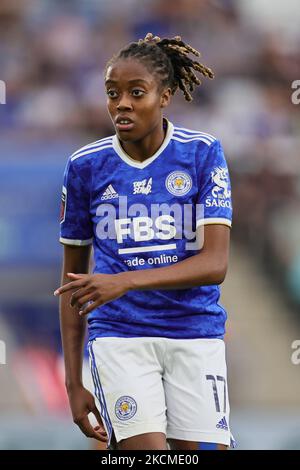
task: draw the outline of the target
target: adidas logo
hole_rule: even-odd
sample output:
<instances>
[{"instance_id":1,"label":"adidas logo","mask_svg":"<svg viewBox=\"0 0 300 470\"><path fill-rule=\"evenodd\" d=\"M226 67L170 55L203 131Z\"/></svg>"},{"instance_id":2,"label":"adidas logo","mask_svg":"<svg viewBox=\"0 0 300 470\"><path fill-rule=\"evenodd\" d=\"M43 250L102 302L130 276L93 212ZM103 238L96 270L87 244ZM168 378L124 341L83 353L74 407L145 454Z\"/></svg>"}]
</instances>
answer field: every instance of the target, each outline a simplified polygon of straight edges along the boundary
<instances>
[{"instance_id":1,"label":"adidas logo","mask_svg":"<svg viewBox=\"0 0 300 470\"><path fill-rule=\"evenodd\" d=\"M101 200L105 200L119 197L118 193L114 190L113 186L110 184L103 193L102 197L101 195Z\"/></svg>"},{"instance_id":2,"label":"adidas logo","mask_svg":"<svg viewBox=\"0 0 300 470\"><path fill-rule=\"evenodd\" d=\"M219 421L219 422L216 426L216 428L222 429L228 431L228 427L227 422L225 416Z\"/></svg>"}]
</instances>

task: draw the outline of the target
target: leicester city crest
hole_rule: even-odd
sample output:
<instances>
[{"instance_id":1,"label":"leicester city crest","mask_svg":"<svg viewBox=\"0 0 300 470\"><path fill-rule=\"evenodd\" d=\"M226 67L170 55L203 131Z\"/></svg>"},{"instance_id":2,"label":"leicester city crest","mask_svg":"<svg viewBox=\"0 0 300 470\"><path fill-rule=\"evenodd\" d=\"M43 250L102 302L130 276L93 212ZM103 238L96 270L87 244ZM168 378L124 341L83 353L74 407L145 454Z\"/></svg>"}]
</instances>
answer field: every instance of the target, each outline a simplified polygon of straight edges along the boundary
<instances>
[{"instance_id":1,"label":"leicester city crest","mask_svg":"<svg viewBox=\"0 0 300 470\"><path fill-rule=\"evenodd\" d=\"M137 409L137 404L135 400L132 397L128 396L121 396L117 401L115 407L115 413L118 419L123 420L128 420L132 418L136 413Z\"/></svg>"},{"instance_id":2,"label":"leicester city crest","mask_svg":"<svg viewBox=\"0 0 300 470\"><path fill-rule=\"evenodd\" d=\"M167 176L165 184L168 191L172 194L178 196L182 196L188 193L190 190L192 186L192 180L190 176L187 172L181 171L173 171Z\"/></svg>"}]
</instances>

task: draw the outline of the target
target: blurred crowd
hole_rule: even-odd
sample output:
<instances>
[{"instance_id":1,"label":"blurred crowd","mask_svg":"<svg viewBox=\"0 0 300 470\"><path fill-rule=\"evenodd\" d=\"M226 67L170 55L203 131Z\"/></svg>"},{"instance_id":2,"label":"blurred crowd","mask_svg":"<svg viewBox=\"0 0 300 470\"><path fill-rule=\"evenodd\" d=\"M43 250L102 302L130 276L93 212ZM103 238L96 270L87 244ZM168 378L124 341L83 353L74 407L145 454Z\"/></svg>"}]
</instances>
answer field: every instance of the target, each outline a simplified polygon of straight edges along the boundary
<instances>
[{"instance_id":1,"label":"blurred crowd","mask_svg":"<svg viewBox=\"0 0 300 470\"><path fill-rule=\"evenodd\" d=\"M21 160L25 152L35 158L33 149L39 138L45 151L39 150L37 159L42 170L50 164L51 150L60 141L65 143L56 152L55 159L60 161L59 172L63 167L68 155L63 151L67 146L70 153L83 144L113 133L113 129L106 111L106 98L103 85L103 70L107 61L125 44L143 37L149 32L162 36L181 35L183 39L201 52L203 62L214 70L216 78L198 88L191 104L186 103L180 93L174 99L168 114L174 123L216 135L223 142L230 168L233 185L234 219L233 237L248 247L268 271L270 278L281 287L288 300L299 307L300 303L300 106L292 103L292 82L300 79L300 53L299 49L300 29L292 26L299 24L299 8L296 1L289 1L296 8L288 12L266 0L246 2L238 0L113 0L109 2L102 0L0 0L0 79L5 81L7 89L7 104L0 107L0 137L10 150L12 143L20 142L23 152L2 151L0 165L7 167L11 160ZM48 221L59 233L55 209L58 202L49 178L49 186L43 185L45 201L43 212L47 215L47 194L56 202L41 226L43 231ZM61 251L53 251L55 270L61 264ZM7 237L7 251L13 236L13 227L11 224ZM13 203L1 192L2 206ZM7 229L8 223L0 219L0 229ZM0 259L8 261L0 248ZM38 237L28 233L28 239L32 236L38 245ZM15 214L13 206L8 214Z\"/></svg>"}]
</instances>

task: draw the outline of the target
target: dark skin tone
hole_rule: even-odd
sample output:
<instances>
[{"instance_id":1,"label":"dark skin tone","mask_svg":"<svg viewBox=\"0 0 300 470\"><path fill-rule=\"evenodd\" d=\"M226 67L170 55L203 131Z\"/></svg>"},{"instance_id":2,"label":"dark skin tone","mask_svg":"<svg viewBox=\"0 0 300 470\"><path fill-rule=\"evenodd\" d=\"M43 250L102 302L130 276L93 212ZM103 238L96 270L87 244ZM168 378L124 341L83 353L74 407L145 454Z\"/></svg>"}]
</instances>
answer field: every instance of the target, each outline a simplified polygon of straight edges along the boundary
<instances>
[{"instance_id":1,"label":"dark skin tone","mask_svg":"<svg viewBox=\"0 0 300 470\"><path fill-rule=\"evenodd\" d=\"M101 418L92 395L82 385L82 364L83 348L86 324L86 315L96 308L122 296L132 290L163 289L185 289L201 285L220 284L224 280L228 263L230 232L229 228L223 225L207 225L204 229L204 244L201 252L173 265L165 267L143 270L143 276L137 271L122 272L117 274L89 274L88 270L91 248L85 247L65 246L61 286L54 294L60 296L60 316L66 374L66 383L73 419L87 437L93 437L104 443L107 439ZM159 79L148 71L144 64L136 60L123 59L108 68L105 81L108 98L108 110L123 148L132 159L142 161L152 156L162 144L164 139L163 120L163 109L170 103L171 89L160 89ZM117 447L122 450L139 449L151 450L166 449L166 435L159 433L147 433L121 441ZM170 443L172 449L185 450L198 449L198 443L172 439ZM129 130L118 129L116 121L120 116L131 120L133 124ZM93 412L99 425L93 428L88 419L89 412ZM217 449L226 450L227 446L219 444ZM87 306L83 307L87 302L92 302Z\"/></svg>"},{"instance_id":2,"label":"dark skin tone","mask_svg":"<svg viewBox=\"0 0 300 470\"><path fill-rule=\"evenodd\" d=\"M60 325L61 329L64 354L66 382L66 386L73 418L74 422L78 425L82 432L88 437L92 437L102 442L106 442L107 438L99 412L96 407L95 401L93 395L83 387L82 376L82 368L84 341L86 328L86 319L74 314L74 310L70 304L72 291L70 291L60 297ZM89 273L89 263L91 247L64 246L64 258L61 283L65 285L68 281L67 272L71 271L85 273ZM98 427L93 428L88 419L88 415L91 411L94 414L98 422Z\"/></svg>"},{"instance_id":3,"label":"dark skin tone","mask_svg":"<svg viewBox=\"0 0 300 470\"><path fill-rule=\"evenodd\" d=\"M171 91L169 87L161 91L159 89L159 82L156 76L149 72L147 68L140 62L130 59L118 60L117 64L108 68L105 79L106 92L108 97L107 102L108 111L113 123L116 128L116 132L126 153L135 160L142 161L151 156L157 151L163 142L164 138L162 110L170 103ZM116 119L120 116L125 116L132 120L134 125L133 129L129 131L120 131L116 125Z\"/></svg>"}]
</instances>

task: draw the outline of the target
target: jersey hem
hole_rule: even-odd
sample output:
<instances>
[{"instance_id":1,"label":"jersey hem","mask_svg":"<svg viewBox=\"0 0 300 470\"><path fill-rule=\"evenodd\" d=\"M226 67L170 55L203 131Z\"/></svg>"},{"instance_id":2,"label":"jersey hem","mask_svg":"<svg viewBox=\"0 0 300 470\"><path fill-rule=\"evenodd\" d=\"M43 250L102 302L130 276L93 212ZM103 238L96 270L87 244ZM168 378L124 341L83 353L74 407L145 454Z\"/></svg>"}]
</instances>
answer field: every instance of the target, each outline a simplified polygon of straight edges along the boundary
<instances>
[{"instance_id":1,"label":"jersey hem","mask_svg":"<svg viewBox=\"0 0 300 470\"><path fill-rule=\"evenodd\" d=\"M130 334L132 335L112 334L114 333L102 335L98 333L93 333L95 334L90 333L88 339L89 341L93 341L97 339L106 338L157 338L169 339L178 340L194 340L198 339L209 340L213 340L217 339L224 340L225 332L224 334L209 336L204 336L182 337L174 337L158 335L138 335Z\"/></svg>"}]
</instances>

